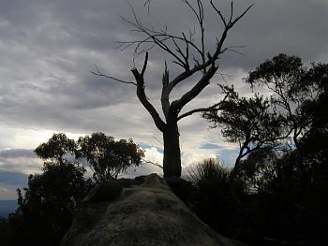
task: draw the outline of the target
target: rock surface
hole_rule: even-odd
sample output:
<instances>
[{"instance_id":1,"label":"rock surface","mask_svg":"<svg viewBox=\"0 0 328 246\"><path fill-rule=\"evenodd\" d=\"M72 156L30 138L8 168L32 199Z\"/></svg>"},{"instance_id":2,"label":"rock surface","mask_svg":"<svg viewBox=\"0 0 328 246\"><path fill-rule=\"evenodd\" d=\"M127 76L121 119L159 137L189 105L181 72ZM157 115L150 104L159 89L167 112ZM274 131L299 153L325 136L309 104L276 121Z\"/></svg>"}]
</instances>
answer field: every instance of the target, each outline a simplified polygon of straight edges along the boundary
<instances>
[{"instance_id":1,"label":"rock surface","mask_svg":"<svg viewBox=\"0 0 328 246\"><path fill-rule=\"evenodd\" d=\"M90 198L90 202L85 203L75 218L71 227L62 242L61 246L175 246L237 246L243 244L224 237L218 234L197 218L179 198L175 196L166 183L166 182L155 174L148 175L142 184L129 187L122 189L119 195L117 195L117 186L115 186L115 196L110 196L103 200ZM102 194L106 188L102 188L101 190ZM109 184L107 187L112 194Z\"/></svg>"}]
</instances>

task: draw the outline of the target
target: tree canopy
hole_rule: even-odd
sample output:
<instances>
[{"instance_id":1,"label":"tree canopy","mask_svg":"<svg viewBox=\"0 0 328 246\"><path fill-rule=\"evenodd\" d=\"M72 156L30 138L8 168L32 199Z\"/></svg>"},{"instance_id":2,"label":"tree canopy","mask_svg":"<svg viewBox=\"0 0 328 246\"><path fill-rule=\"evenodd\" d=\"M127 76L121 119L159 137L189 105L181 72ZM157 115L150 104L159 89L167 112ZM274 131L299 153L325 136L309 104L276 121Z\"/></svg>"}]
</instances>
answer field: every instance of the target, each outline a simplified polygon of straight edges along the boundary
<instances>
[{"instance_id":1,"label":"tree canopy","mask_svg":"<svg viewBox=\"0 0 328 246\"><path fill-rule=\"evenodd\" d=\"M114 137L107 136L103 133L94 133L90 136L80 137L78 141L78 156L86 159L94 173L93 176L96 182L100 183L109 181L112 179L117 178L118 174L124 171L129 167L135 166L139 166L141 164L142 158L144 155L143 151L134 143L132 139L128 140L122 139L115 141Z\"/></svg>"},{"instance_id":2,"label":"tree canopy","mask_svg":"<svg viewBox=\"0 0 328 246\"><path fill-rule=\"evenodd\" d=\"M281 137L281 118L274 112L270 110L270 101L257 94L253 97L248 98L239 96L238 93L233 91L234 92L229 93L226 100L220 103L219 107L213 107L208 111L203 114L204 118L213 123L212 127L216 127L220 128L221 134L227 141L231 142L238 143L240 150L235 162L235 168L239 165L241 159L254 151L271 146Z\"/></svg>"},{"instance_id":3,"label":"tree canopy","mask_svg":"<svg viewBox=\"0 0 328 246\"><path fill-rule=\"evenodd\" d=\"M323 106L327 101L327 74L328 68L327 64L313 64L309 67L304 66L301 59L295 56L289 56L285 54L280 54L264 62L251 71L245 81L252 89L257 91L253 96L247 97L241 97L231 88L225 99L227 99L213 106L203 114L204 118L213 123L213 127L219 127L223 136L227 141L239 143L240 150L235 163L237 167L241 159L253 151L257 151L261 148L275 147L279 146L285 148L298 149L310 139L314 140L313 136L325 138L327 126L326 124L327 114ZM269 97L265 98L264 93L270 93ZM288 140L292 138L292 143Z\"/></svg>"},{"instance_id":4,"label":"tree canopy","mask_svg":"<svg viewBox=\"0 0 328 246\"><path fill-rule=\"evenodd\" d=\"M317 72L316 64L312 64L312 69L307 69L303 64L301 58L294 56L289 56L285 54L280 54L264 62L250 72L246 82L250 84L252 88L259 87L268 89L271 94L271 104L275 111L280 114L280 119L284 124L283 128L287 137L291 136L293 141L292 145L299 146L299 140L307 130L311 122L311 120L304 110L304 108L308 102L313 100L313 98L318 92L313 86L314 81L313 80L318 74L314 75L315 71Z\"/></svg>"},{"instance_id":5,"label":"tree canopy","mask_svg":"<svg viewBox=\"0 0 328 246\"><path fill-rule=\"evenodd\" d=\"M64 133L59 133L57 134L53 134L53 136L45 143L40 144L34 151L37 155L39 157L45 160L58 162L60 164L64 164L66 160L65 160L64 156L67 155L73 155L74 158L75 152L77 147L75 142L73 139L69 139Z\"/></svg>"},{"instance_id":6,"label":"tree canopy","mask_svg":"<svg viewBox=\"0 0 328 246\"><path fill-rule=\"evenodd\" d=\"M112 137L107 136L103 133L94 133L90 136L81 137L76 143L74 139L69 138L63 133L56 133L46 142L39 145L35 150L36 155L45 161L42 168L42 173L30 175L28 179L28 183L23 192L18 188L18 209L9 216L8 220L0 220L0 229L5 229L0 234L0 238L4 236L5 242L9 245L42 245L46 244L55 246L59 245L62 238L70 226L75 212L88 192L95 184L107 182L113 178L117 178L118 174L124 171L131 166L137 166L141 163L141 159L144 155L142 150L134 143L132 139L128 140L122 139L117 141ZM94 181L86 177L85 163L82 158L85 158L93 171Z\"/></svg>"}]
</instances>

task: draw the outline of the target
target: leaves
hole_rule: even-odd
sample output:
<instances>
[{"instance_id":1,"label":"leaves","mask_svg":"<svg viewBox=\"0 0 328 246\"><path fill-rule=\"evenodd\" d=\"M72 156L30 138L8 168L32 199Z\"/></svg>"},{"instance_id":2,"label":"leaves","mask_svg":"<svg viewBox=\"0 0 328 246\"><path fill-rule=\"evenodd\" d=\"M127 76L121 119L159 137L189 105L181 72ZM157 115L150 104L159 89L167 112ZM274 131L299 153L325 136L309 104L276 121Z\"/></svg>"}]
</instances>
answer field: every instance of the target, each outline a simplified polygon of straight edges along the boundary
<instances>
[{"instance_id":1,"label":"leaves","mask_svg":"<svg viewBox=\"0 0 328 246\"><path fill-rule=\"evenodd\" d=\"M90 136L82 137L78 140L79 149L78 154L80 158L85 158L94 172L94 179L98 182L106 182L114 178L117 178L118 174L124 171L131 166L137 166L141 163L141 159L144 155L142 150L134 143L132 139L128 140L123 139L116 141L112 136L107 136L103 133L94 133Z\"/></svg>"},{"instance_id":2,"label":"leaves","mask_svg":"<svg viewBox=\"0 0 328 246\"><path fill-rule=\"evenodd\" d=\"M63 156L66 154L70 154L74 155L76 149L76 145L74 140L67 138L67 136L63 133L59 133L57 134L53 134L53 136L45 143L43 143L36 148L34 152L41 158L45 160L48 159L57 161L61 164L63 164L65 160L64 160Z\"/></svg>"},{"instance_id":3,"label":"leaves","mask_svg":"<svg viewBox=\"0 0 328 246\"><path fill-rule=\"evenodd\" d=\"M220 127L222 136L226 138L230 142L236 142L240 144L240 151L239 156L236 161L237 165L240 159L254 150L261 148L274 143L278 140L281 134L280 127L281 122L275 112L271 111L269 100L257 95L251 98L241 97L236 93L230 93L228 99L221 103L219 107L203 114L204 118L213 123L213 127Z\"/></svg>"}]
</instances>

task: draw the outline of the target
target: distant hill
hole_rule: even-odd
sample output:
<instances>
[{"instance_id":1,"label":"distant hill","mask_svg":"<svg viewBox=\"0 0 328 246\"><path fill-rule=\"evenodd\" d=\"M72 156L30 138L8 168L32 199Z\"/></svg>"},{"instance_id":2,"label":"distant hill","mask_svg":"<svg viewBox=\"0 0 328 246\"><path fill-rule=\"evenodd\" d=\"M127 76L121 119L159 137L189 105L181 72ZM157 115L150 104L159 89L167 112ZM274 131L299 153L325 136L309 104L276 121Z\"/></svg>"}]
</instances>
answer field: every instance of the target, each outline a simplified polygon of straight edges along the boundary
<instances>
[{"instance_id":1,"label":"distant hill","mask_svg":"<svg viewBox=\"0 0 328 246\"><path fill-rule=\"evenodd\" d=\"M17 207L17 200L0 200L0 217L6 217L10 214L8 213L14 212Z\"/></svg>"}]
</instances>

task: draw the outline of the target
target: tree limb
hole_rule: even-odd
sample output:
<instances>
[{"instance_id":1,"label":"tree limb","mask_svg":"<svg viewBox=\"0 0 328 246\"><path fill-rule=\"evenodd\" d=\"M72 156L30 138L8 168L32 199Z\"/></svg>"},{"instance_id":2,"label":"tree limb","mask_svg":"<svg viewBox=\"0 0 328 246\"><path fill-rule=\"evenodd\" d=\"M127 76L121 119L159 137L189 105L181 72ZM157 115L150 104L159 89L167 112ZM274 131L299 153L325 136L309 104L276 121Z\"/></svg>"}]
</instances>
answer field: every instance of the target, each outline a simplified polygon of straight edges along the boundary
<instances>
[{"instance_id":1,"label":"tree limb","mask_svg":"<svg viewBox=\"0 0 328 246\"><path fill-rule=\"evenodd\" d=\"M110 75L105 74L101 72L100 71L96 65L96 69L95 71L91 71L91 73L97 76L102 77L108 78L120 83L127 84L131 84L135 86L137 86L137 83L136 83L132 81L128 81L120 79Z\"/></svg>"},{"instance_id":2,"label":"tree limb","mask_svg":"<svg viewBox=\"0 0 328 246\"><path fill-rule=\"evenodd\" d=\"M214 63L213 63L211 67L209 69L203 76L195 86L193 87L178 100L174 101L171 105L172 108L173 106L175 110L178 114L182 108L189 102L194 98L209 84L210 80L218 69L218 67L216 67Z\"/></svg>"},{"instance_id":3,"label":"tree limb","mask_svg":"<svg viewBox=\"0 0 328 246\"><path fill-rule=\"evenodd\" d=\"M142 104L150 114L152 117L156 126L160 131L164 131L165 127L165 123L162 120L158 113L154 107L148 100L145 93L144 80L143 76L140 74L136 68L135 68L131 70L131 71L135 78L137 82L137 95L139 99Z\"/></svg>"},{"instance_id":4,"label":"tree limb","mask_svg":"<svg viewBox=\"0 0 328 246\"><path fill-rule=\"evenodd\" d=\"M195 113L204 112L209 111L215 109L219 106L224 102L225 102L229 95L227 93L224 98L219 102L211 106L203 108L199 108L191 110L182 114L183 115L178 116L178 121L182 119Z\"/></svg>"},{"instance_id":5,"label":"tree limb","mask_svg":"<svg viewBox=\"0 0 328 246\"><path fill-rule=\"evenodd\" d=\"M143 77L147 67L148 61L148 52L146 52L145 58L142 70L141 75Z\"/></svg>"},{"instance_id":6,"label":"tree limb","mask_svg":"<svg viewBox=\"0 0 328 246\"><path fill-rule=\"evenodd\" d=\"M161 102L162 110L167 121L168 117L170 108L169 95L168 87L169 83L169 70L168 72L166 61L165 64L165 69L162 80L162 87L161 98Z\"/></svg>"},{"instance_id":7,"label":"tree limb","mask_svg":"<svg viewBox=\"0 0 328 246\"><path fill-rule=\"evenodd\" d=\"M157 167L161 169L163 169L163 166L157 163L143 159L142 159L144 163L149 164L150 164Z\"/></svg>"}]
</instances>

